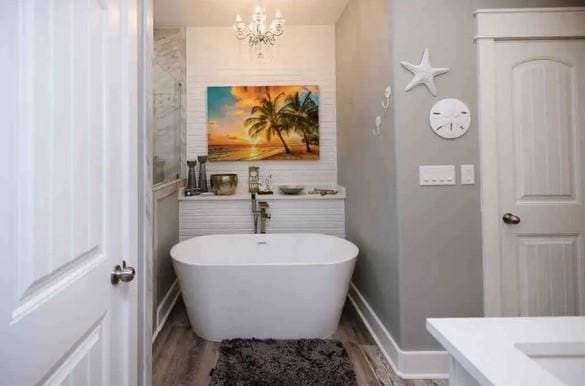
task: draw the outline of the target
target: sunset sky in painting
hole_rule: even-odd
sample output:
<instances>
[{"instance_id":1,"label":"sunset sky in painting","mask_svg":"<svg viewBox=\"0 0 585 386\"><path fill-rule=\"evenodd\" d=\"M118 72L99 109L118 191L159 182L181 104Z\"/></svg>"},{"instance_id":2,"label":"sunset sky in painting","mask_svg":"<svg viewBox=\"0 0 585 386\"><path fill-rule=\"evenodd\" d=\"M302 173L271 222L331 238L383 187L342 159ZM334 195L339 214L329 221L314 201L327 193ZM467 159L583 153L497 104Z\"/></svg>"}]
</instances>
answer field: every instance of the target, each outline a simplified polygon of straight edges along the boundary
<instances>
[{"instance_id":1,"label":"sunset sky in painting","mask_svg":"<svg viewBox=\"0 0 585 386\"><path fill-rule=\"evenodd\" d=\"M273 99L282 92L291 95L299 91L302 98L307 92L312 91L312 98L318 105L319 101L319 91L317 86L269 86L265 87L253 86L238 86L228 87L208 87L208 140L209 146L249 145L262 145L267 144L265 137L253 139L248 136L248 132L244 125L244 121L251 116L253 106L261 104L261 100L265 97L267 89ZM286 141L291 144L301 144L301 137L291 132ZM275 136L269 145L276 145L280 142ZM280 99L284 102L284 98Z\"/></svg>"}]
</instances>

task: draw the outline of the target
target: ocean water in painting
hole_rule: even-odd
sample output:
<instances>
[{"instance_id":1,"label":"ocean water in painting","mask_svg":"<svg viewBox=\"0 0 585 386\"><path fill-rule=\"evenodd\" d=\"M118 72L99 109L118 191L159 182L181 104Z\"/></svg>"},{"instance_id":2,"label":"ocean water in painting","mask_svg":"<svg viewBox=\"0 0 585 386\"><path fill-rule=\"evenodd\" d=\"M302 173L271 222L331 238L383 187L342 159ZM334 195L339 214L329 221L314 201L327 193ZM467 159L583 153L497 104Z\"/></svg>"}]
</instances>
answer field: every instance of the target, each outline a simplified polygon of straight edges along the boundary
<instances>
[{"instance_id":1,"label":"ocean water in painting","mask_svg":"<svg viewBox=\"0 0 585 386\"><path fill-rule=\"evenodd\" d=\"M319 160L319 86L225 86L225 87L208 87L208 153L210 161L280 160Z\"/></svg>"}]
</instances>

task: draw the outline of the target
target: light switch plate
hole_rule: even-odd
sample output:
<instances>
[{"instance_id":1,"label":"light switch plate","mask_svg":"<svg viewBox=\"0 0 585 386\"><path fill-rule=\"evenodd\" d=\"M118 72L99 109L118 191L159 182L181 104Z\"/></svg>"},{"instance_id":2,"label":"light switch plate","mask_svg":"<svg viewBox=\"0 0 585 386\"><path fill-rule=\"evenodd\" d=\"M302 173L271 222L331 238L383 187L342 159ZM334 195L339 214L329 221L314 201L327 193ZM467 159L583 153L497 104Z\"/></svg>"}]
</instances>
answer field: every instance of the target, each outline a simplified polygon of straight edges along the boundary
<instances>
[{"instance_id":1,"label":"light switch plate","mask_svg":"<svg viewBox=\"0 0 585 386\"><path fill-rule=\"evenodd\" d=\"M433 186L452 185L456 185L455 174L455 165L434 165L432 166L419 166L419 184L422 186Z\"/></svg>"},{"instance_id":2,"label":"light switch plate","mask_svg":"<svg viewBox=\"0 0 585 386\"><path fill-rule=\"evenodd\" d=\"M474 165L472 164L470 165L461 165L461 184L464 185L474 185L475 183L475 174Z\"/></svg>"}]
</instances>

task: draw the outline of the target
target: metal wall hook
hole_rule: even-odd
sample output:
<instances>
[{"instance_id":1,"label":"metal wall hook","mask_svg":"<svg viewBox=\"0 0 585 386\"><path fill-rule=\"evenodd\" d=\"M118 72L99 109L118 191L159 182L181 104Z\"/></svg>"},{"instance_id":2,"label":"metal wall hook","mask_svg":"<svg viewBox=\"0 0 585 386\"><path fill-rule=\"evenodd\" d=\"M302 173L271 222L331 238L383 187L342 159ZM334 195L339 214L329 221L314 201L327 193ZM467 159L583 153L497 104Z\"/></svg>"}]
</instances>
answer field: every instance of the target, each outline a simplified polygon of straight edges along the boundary
<instances>
[{"instance_id":1,"label":"metal wall hook","mask_svg":"<svg viewBox=\"0 0 585 386\"><path fill-rule=\"evenodd\" d=\"M386 111L390 108L391 104L391 99L392 91L390 86L387 86L385 90L385 96L383 101L382 99L381 105Z\"/></svg>"},{"instance_id":2,"label":"metal wall hook","mask_svg":"<svg viewBox=\"0 0 585 386\"><path fill-rule=\"evenodd\" d=\"M391 105L391 101L392 91L391 86L387 86L385 90L384 97L385 98L381 101L381 105L384 110L383 113L389 110L389 109ZM375 136L380 136L381 134L381 130L383 122L382 115L378 115L375 119L375 129L372 130L372 134Z\"/></svg>"},{"instance_id":3,"label":"metal wall hook","mask_svg":"<svg viewBox=\"0 0 585 386\"><path fill-rule=\"evenodd\" d=\"M375 120L375 122L376 128L372 130L372 134L375 136L380 136L381 134L382 119L381 116L377 116Z\"/></svg>"}]
</instances>

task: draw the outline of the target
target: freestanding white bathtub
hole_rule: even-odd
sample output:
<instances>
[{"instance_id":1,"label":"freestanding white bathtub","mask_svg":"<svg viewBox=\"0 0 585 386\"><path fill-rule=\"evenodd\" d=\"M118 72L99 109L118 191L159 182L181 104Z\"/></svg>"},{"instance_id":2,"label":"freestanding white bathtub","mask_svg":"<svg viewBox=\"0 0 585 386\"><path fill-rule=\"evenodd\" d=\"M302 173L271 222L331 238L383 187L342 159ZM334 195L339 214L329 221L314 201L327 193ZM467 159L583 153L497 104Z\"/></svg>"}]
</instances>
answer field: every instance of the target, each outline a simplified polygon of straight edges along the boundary
<instances>
[{"instance_id":1,"label":"freestanding white bathtub","mask_svg":"<svg viewBox=\"0 0 585 386\"><path fill-rule=\"evenodd\" d=\"M219 235L196 237L182 242L172 247L171 254L192 328L199 336L212 341L235 338L266 338L283 339L322 338L333 334L337 328L358 253L358 247L342 238L317 234L281 234L243 235Z\"/></svg>"}]
</instances>

